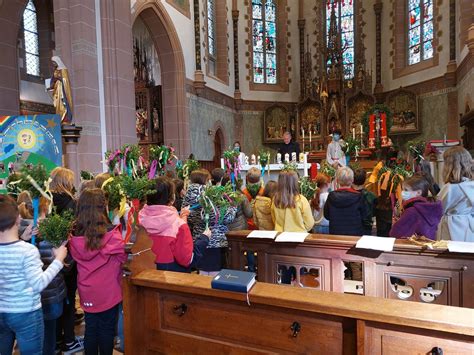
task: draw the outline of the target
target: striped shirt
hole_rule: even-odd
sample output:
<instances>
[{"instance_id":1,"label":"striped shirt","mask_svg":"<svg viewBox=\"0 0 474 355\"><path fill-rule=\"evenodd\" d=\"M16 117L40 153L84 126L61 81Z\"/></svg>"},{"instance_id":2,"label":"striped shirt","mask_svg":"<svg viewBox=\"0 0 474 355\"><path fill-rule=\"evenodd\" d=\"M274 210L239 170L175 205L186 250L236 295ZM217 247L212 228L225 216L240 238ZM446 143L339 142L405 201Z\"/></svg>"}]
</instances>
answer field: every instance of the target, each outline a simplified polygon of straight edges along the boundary
<instances>
[{"instance_id":1,"label":"striped shirt","mask_svg":"<svg viewBox=\"0 0 474 355\"><path fill-rule=\"evenodd\" d=\"M44 272L38 249L35 246L20 240L9 243L0 243L0 313L27 313L41 308L41 293L59 272L64 265L60 261L54 260Z\"/></svg>"}]
</instances>

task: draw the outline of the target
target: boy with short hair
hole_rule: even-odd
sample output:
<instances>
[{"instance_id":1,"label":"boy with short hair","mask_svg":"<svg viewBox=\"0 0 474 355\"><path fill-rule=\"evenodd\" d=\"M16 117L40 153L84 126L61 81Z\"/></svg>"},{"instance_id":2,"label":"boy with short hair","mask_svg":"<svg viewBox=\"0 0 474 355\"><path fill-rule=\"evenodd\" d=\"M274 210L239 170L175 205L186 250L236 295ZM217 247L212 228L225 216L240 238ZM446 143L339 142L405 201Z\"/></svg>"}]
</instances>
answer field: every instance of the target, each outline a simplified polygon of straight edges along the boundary
<instances>
[{"instance_id":1,"label":"boy with short hair","mask_svg":"<svg viewBox=\"0 0 474 355\"><path fill-rule=\"evenodd\" d=\"M16 202L10 196L0 195L0 245L0 354L12 354L15 337L21 354L42 354L44 331L43 315L41 307L41 293L63 267L63 263L68 251L64 245L54 250L55 259L44 272L39 252L36 247L19 239L18 230L20 219Z\"/></svg>"},{"instance_id":2,"label":"boy with short hair","mask_svg":"<svg viewBox=\"0 0 474 355\"><path fill-rule=\"evenodd\" d=\"M246 197L250 203L253 208L257 196L263 196L265 188L261 180L261 172L257 167L253 167L248 170L246 177L246 184L244 188L242 188L242 192ZM257 229L254 222L252 218L247 220L249 229L253 230Z\"/></svg>"}]
</instances>

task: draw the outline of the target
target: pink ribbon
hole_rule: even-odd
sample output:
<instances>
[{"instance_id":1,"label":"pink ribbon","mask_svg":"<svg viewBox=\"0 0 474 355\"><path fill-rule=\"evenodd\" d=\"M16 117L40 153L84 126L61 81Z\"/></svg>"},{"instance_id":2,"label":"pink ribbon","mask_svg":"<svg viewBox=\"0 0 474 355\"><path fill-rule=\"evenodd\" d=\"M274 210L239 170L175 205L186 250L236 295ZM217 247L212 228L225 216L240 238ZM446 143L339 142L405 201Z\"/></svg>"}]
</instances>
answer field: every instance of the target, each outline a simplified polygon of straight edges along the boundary
<instances>
[{"instance_id":1,"label":"pink ribbon","mask_svg":"<svg viewBox=\"0 0 474 355\"><path fill-rule=\"evenodd\" d=\"M155 177L157 168L157 164L158 164L156 160L153 160L152 164L151 164L149 173L148 177L149 179L153 179Z\"/></svg>"}]
</instances>

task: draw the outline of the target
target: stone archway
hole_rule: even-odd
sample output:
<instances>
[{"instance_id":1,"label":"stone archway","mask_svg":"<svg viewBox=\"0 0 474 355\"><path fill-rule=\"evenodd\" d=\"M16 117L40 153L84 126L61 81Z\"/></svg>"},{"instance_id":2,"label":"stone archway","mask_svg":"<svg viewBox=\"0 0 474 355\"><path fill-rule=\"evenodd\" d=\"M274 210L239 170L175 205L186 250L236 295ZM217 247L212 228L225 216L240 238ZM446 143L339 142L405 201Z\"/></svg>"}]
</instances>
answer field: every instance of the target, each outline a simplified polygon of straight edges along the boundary
<instances>
[{"instance_id":1,"label":"stone archway","mask_svg":"<svg viewBox=\"0 0 474 355\"><path fill-rule=\"evenodd\" d=\"M150 1L142 3L136 2L132 8L132 18L134 22L137 17L140 17L147 27L154 42L160 63L162 79L163 113L163 120L164 140L166 144L172 144L177 150L178 155L182 158L187 157L190 152L190 139L188 102L186 97L185 80L185 65L183 52L173 23L162 4L155 1Z\"/></svg>"},{"instance_id":2,"label":"stone archway","mask_svg":"<svg viewBox=\"0 0 474 355\"><path fill-rule=\"evenodd\" d=\"M15 115L19 114L19 88L18 65L17 40L21 22L22 15L28 0L18 0L16 1L0 1L0 26L2 29L2 33L0 41L0 53L2 53L2 57L0 60L0 76L2 79L0 85L0 115Z\"/></svg>"}]
</instances>

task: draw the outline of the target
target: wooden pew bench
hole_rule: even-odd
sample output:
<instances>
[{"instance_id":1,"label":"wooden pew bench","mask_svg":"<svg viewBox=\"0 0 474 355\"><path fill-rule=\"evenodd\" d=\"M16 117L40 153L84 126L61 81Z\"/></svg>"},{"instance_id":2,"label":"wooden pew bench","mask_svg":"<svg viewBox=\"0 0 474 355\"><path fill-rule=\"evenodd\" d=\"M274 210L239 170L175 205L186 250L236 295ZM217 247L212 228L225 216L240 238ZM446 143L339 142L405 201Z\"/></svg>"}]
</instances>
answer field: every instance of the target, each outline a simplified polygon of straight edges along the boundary
<instances>
[{"instance_id":1,"label":"wooden pew bench","mask_svg":"<svg viewBox=\"0 0 474 355\"><path fill-rule=\"evenodd\" d=\"M229 269L247 270L247 253L256 252L256 264L258 280L262 282L282 284L282 269L291 272L294 278L292 286L328 291L353 293L384 298L474 308L474 254L451 253L445 249L432 250L415 245L406 240L396 240L393 252L380 252L355 248L358 237L311 234L303 243L279 243L266 239L247 239L248 231L236 231L227 233L229 244ZM362 277L358 280L345 280L344 273L345 266L351 263L360 265Z\"/></svg>"},{"instance_id":2,"label":"wooden pew bench","mask_svg":"<svg viewBox=\"0 0 474 355\"><path fill-rule=\"evenodd\" d=\"M211 289L211 277L152 270L146 270L124 278L125 354L279 354L436 354L472 354L474 350L474 310L431 304L424 304L291 287L286 287L258 282L249 293L249 306L245 294L235 293Z\"/></svg>"}]
</instances>

